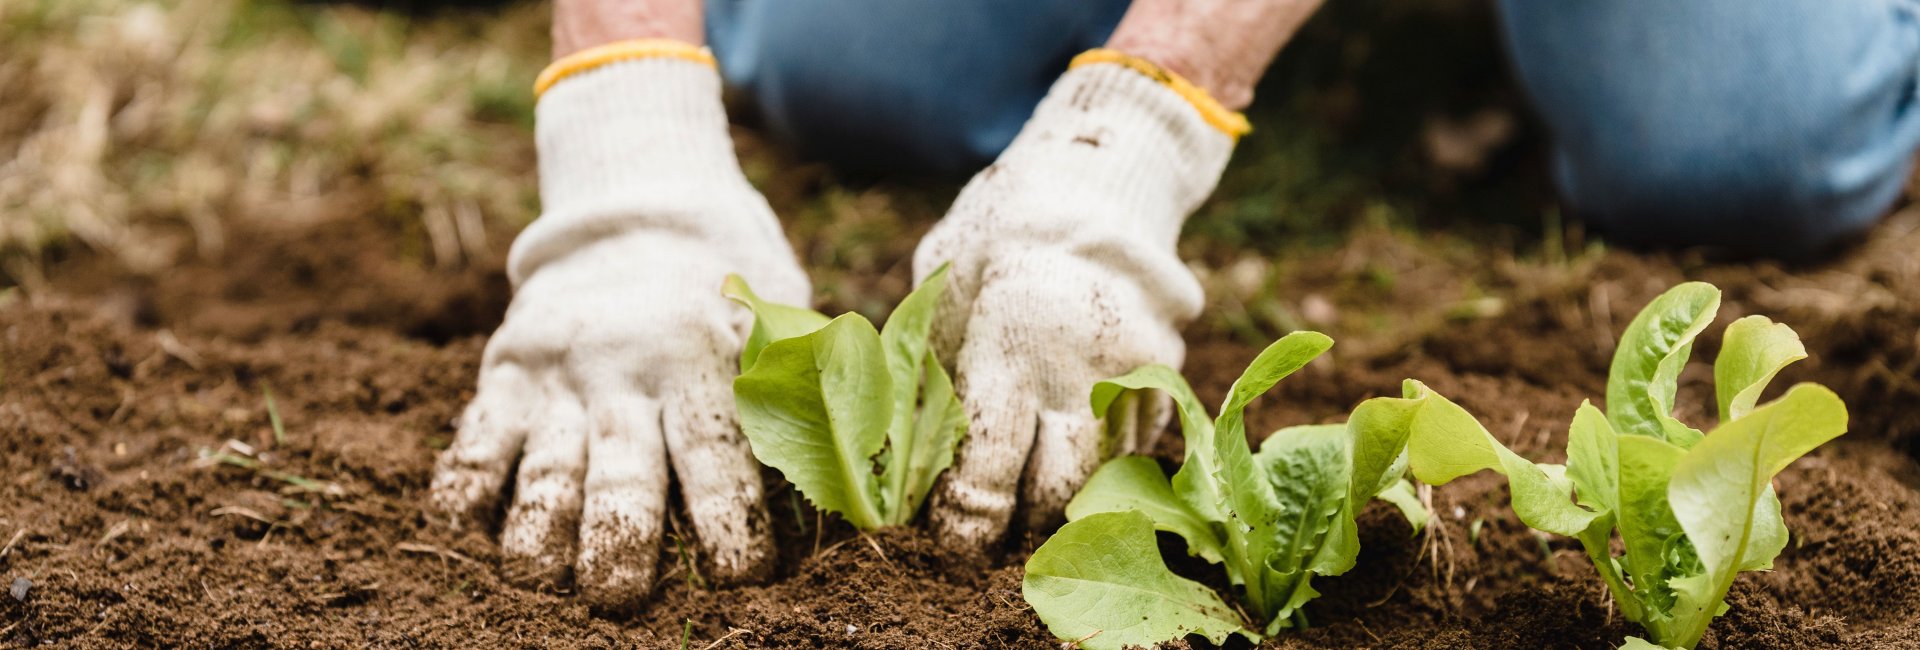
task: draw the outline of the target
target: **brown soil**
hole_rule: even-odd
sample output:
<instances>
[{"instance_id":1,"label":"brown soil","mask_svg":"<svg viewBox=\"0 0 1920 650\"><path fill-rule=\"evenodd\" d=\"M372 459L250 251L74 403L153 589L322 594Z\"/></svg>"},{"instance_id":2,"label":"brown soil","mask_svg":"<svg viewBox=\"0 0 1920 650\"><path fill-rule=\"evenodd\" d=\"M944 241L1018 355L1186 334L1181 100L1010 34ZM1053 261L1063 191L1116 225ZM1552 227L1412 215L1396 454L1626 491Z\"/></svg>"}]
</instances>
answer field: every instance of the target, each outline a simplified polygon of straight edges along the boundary
<instances>
[{"instance_id":1,"label":"brown soil","mask_svg":"<svg viewBox=\"0 0 1920 650\"><path fill-rule=\"evenodd\" d=\"M916 529L860 538L843 524L816 518L773 476L772 501L784 562L770 585L714 589L668 542L658 597L632 619L596 618L576 598L513 588L498 578L499 550L485 533L451 534L420 505L433 458L453 434L449 423L471 394L480 348L506 297L496 258L457 272L413 265L368 226L336 221L308 231L245 233L227 257L140 280L88 259L52 269L53 286L0 307L0 588L0 621L0 645L80 647L515 647L1044 648L1056 646L1019 597L1020 564L1042 537L1019 538L984 572L945 564ZM1793 325L1809 338L1814 358L1784 379L1825 381L1852 405L1854 431L1777 479L1793 538L1774 572L1745 576L1702 648L1920 647L1920 470L1911 454L1920 438L1920 340L1920 237L1910 214L1888 222L1875 241L1824 267L1791 269L1711 264L1687 257L1601 253L1546 268L1502 261L1473 282L1507 297L1497 316L1434 321L1375 305L1415 330L1341 349L1255 406L1258 429L1337 418L1362 398L1396 391L1402 377L1418 377L1486 417L1489 428L1526 456L1552 458L1578 400L1601 393L1612 336L1650 296L1682 277L1711 279L1729 290L1724 320L1760 310ZM1379 506L1362 518L1364 553L1353 573L1316 583L1327 595L1308 608L1315 628L1270 642L1278 648L1607 648L1635 629L1610 611L1603 590L1570 540L1534 536L1506 510L1503 483L1483 475L1435 490L1436 525L1422 537ZM1255 349L1197 327L1187 367L1203 397L1215 400ZM253 469L201 459L234 439L254 448L261 463ZM1296 277L1340 276L1341 251L1302 256ZM1684 375L1690 404L1710 403L1702 365ZM275 441L263 392L270 388L285 422L285 443ZM323 482L318 493L287 482L288 476ZM1177 457L1178 437L1168 436L1157 453ZM1697 357L1710 358L1717 341L1709 336ZM1335 296L1344 310L1365 299Z\"/></svg>"}]
</instances>

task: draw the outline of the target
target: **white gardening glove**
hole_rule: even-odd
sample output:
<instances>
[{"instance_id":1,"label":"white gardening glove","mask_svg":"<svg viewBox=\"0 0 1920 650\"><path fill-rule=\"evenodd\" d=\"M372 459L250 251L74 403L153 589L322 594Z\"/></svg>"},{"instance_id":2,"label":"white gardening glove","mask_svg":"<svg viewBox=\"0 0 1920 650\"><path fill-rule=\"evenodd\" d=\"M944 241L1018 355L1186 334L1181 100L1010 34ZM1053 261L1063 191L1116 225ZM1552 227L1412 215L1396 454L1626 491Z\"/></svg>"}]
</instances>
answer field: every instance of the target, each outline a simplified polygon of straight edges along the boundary
<instances>
[{"instance_id":1,"label":"white gardening glove","mask_svg":"<svg viewBox=\"0 0 1920 650\"><path fill-rule=\"evenodd\" d=\"M948 261L953 265L935 326L935 343L943 359L952 362L971 425L954 465L935 492L932 508L936 536L954 550L974 555L1004 535L1017 502L1023 504L1028 527L1043 528L1057 523L1065 504L1105 458L1148 448L1172 413L1164 395L1121 403L1113 423L1097 421L1088 403L1092 384L1152 362L1179 367L1185 352L1179 328L1196 316L1203 302L1202 287L1176 256L1175 245L1184 220L1213 189L1245 122L1191 85L1147 62L1106 50L1083 54L1052 88L1008 149L962 191L947 217L921 242L913 263L917 282Z\"/></svg>"},{"instance_id":2,"label":"white gardening glove","mask_svg":"<svg viewBox=\"0 0 1920 650\"><path fill-rule=\"evenodd\" d=\"M463 414L457 439L438 461L432 487L433 501L459 525L484 525L496 508L508 476L517 479L500 537L510 579L562 589L571 581L598 607L618 609L635 606L651 588L671 469L718 580L764 578L773 559L758 467L736 425L731 383L752 317L720 294L724 277L738 272L769 300L807 305L811 289L768 205L742 174L731 145L718 76L703 49L664 41L629 41L582 52L554 64L541 83L564 77L543 94L536 110L543 214L513 245L507 269L517 291L504 323L487 344L476 397Z\"/></svg>"}]
</instances>

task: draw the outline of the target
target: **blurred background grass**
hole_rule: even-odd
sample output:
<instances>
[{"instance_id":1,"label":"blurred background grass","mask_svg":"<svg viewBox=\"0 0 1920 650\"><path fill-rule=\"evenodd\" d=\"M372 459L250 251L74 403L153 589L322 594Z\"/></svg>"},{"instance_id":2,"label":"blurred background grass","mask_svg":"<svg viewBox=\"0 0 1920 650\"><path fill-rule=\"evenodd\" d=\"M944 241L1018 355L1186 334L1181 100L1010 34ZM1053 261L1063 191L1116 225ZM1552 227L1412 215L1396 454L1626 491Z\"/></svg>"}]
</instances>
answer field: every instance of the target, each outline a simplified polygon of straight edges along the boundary
<instances>
[{"instance_id":1,"label":"blurred background grass","mask_svg":"<svg viewBox=\"0 0 1920 650\"><path fill-rule=\"evenodd\" d=\"M24 264L39 255L80 250L119 257L135 272L155 272L190 257L218 255L230 225L243 220L314 220L351 210L424 236L436 259L460 254L464 232L476 227L512 231L532 218L537 208L530 137L532 100L527 83L543 63L546 40L543 7L511 5L496 16L453 12L427 19L351 6L212 0L155 3L118 0L0 0L0 87L6 88L0 116L0 244L16 282Z\"/></svg>"},{"instance_id":2,"label":"blurred background grass","mask_svg":"<svg viewBox=\"0 0 1920 650\"><path fill-rule=\"evenodd\" d=\"M511 235L537 215L530 83L548 57L546 4L517 2L454 6L223 0L0 0L0 262L2 286L46 286L48 269L74 257L110 257L130 275L159 275L178 265L217 260L239 233L261 224L288 226L342 219L365 219L387 233L405 262L455 274L498 257ZM1331 308L1410 301L1433 313L1479 308L1485 290L1471 271L1517 255L1566 259L1565 241L1581 241L1560 229L1541 164L1540 138L1507 74L1488 6L1468 0L1383 0L1329 4L1284 52L1261 87L1250 115L1256 130L1243 141L1214 198L1190 221L1182 246L1218 307L1201 327L1230 331L1251 339L1333 319L1387 331L1397 325L1389 315L1348 314ZM757 138L750 122L737 131L744 167L780 212L828 307L879 314L906 289L905 258L965 179L850 177ZM1448 266L1443 288L1421 270L1436 263ZM1311 279L1313 291L1280 291Z\"/></svg>"}]
</instances>

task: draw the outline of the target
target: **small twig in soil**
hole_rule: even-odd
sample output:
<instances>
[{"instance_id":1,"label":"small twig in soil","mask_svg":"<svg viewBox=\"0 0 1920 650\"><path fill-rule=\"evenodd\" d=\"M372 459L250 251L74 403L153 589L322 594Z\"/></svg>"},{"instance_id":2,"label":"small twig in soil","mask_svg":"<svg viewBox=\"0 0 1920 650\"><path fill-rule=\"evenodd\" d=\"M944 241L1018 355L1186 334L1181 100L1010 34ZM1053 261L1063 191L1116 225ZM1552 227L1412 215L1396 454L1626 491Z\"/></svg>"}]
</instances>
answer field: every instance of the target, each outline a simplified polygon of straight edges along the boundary
<instances>
[{"instance_id":1,"label":"small twig in soil","mask_svg":"<svg viewBox=\"0 0 1920 650\"><path fill-rule=\"evenodd\" d=\"M116 408L109 416L106 421L110 425L116 425L122 422L124 418L130 411L136 399L136 393L130 388L122 392L122 399L120 403Z\"/></svg>"},{"instance_id":2,"label":"small twig in soil","mask_svg":"<svg viewBox=\"0 0 1920 650\"><path fill-rule=\"evenodd\" d=\"M824 549L817 549L811 557L811 559L817 560L831 555L845 545L855 540L857 538L846 538Z\"/></svg>"},{"instance_id":3,"label":"small twig in soil","mask_svg":"<svg viewBox=\"0 0 1920 650\"><path fill-rule=\"evenodd\" d=\"M816 510L816 517L813 548L813 555L818 556L820 552L821 537L824 529L823 512Z\"/></svg>"},{"instance_id":4,"label":"small twig in soil","mask_svg":"<svg viewBox=\"0 0 1920 650\"><path fill-rule=\"evenodd\" d=\"M859 535L880 558L886 564L890 567L894 566L890 559L878 543L869 535L863 532Z\"/></svg>"},{"instance_id":5,"label":"small twig in soil","mask_svg":"<svg viewBox=\"0 0 1920 650\"><path fill-rule=\"evenodd\" d=\"M10 555L18 542L27 535L28 529L23 527L17 530L3 547L0 547L0 559L3 559Z\"/></svg>"},{"instance_id":6,"label":"small twig in soil","mask_svg":"<svg viewBox=\"0 0 1920 650\"><path fill-rule=\"evenodd\" d=\"M1233 606L1236 612L1238 613L1243 624L1249 623L1253 620L1239 603L1235 602ZM1097 636L1098 631L1094 632ZM1086 638L1091 638L1091 634L1090 636Z\"/></svg>"},{"instance_id":7,"label":"small twig in soil","mask_svg":"<svg viewBox=\"0 0 1920 650\"><path fill-rule=\"evenodd\" d=\"M741 634L753 634L750 630L739 628L729 628L729 633L718 638L703 648L703 650L712 650L728 639Z\"/></svg>"},{"instance_id":8,"label":"small twig in soil","mask_svg":"<svg viewBox=\"0 0 1920 650\"><path fill-rule=\"evenodd\" d=\"M414 542L402 542L394 545L395 549L403 552L434 555L446 560L453 560L478 566L479 562L463 554L437 546Z\"/></svg>"},{"instance_id":9,"label":"small twig in soil","mask_svg":"<svg viewBox=\"0 0 1920 650\"><path fill-rule=\"evenodd\" d=\"M659 587L679 576L684 572L684 567L676 564L657 578L649 591L657 591Z\"/></svg>"},{"instance_id":10,"label":"small twig in soil","mask_svg":"<svg viewBox=\"0 0 1920 650\"><path fill-rule=\"evenodd\" d=\"M162 351L186 364L194 370L204 370L204 359L195 351L181 342L170 330L161 330L156 335L156 339Z\"/></svg>"},{"instance_id":11,"label":"small twig in soil","mask_svg":"<svg viewBox=\"0 0 1920 650\"><path fill-rule=\"evenodd\" d=\"M256 544L257 548L267 546L273 532L283 527L298 527L294 524L271 519L256 511L240 506L223 506L210 512L214 516L237 515L266 524L267 527Z\"/></svg>"},{"instance_id":12,"label":"small twig in soil","mask_svg":"<svg viewBox=\"0 0 1920 650\"><path fill-rule=\"evenodd\" d=\"M1598 588L1602 595L1602 600L1605 605L1606 613L1604 620L1606 625L1611 625L1613 621L1614 607L1614 598L1611 590L1603 583Z\"/></svg>"},{"instance_id":13,"label":"small twig in soil","mask_svg":"<svg viewBox=\"0 0 1920 650\"><path fill-rule=\"evenodd\" d=\"M1098 629L1089 634L1079 638L1061 643L1060 647L1064 650L1080 647L1081 644L1098 636L1104 632L1104 629Z\"/></svg>"},{"instance_id":14,"label":"small twig in soil","mask_svg":"<svg viewBox=\"0 0 1920 650\"><path fill-rule=\"evenodd\" d=\"M95 545L96 549L104 546L128 532L130 528L132 520L128 519L120 522L109 528Z\"/></svg>"},{"instance_id":15,"label":"small twig in soil","mask_svg":"<svg viewBox=\"0 0 1920 650\"><path fill-rule=\"evenodd\" d=\"M1366 633L1376 643L1383 643L1384 641L1374 633L1365 625L1364 621L1356 619L1356 622L1362 631Z\"/></svg>"}]
</instances>

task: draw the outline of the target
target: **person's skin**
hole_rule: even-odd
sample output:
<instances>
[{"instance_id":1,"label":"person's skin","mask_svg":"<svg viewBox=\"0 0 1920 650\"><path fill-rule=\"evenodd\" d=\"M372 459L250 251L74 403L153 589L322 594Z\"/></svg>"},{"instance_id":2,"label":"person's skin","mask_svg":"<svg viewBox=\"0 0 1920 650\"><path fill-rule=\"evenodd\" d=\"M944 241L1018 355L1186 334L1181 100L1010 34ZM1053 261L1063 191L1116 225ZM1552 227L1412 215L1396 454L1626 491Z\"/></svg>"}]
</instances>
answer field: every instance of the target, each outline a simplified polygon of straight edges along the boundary
<instances>
[{"instance_id":1,"label":"person's skin","mask_svg":"<svg viewBox=\"0 0 1920 650\"><path fill-rule=\"evenodd\" d=\"M1324 0L1134 0L1106 44L1108 48L1145 59L1188 79L1230 110L1241 111L1253 100L1253 88L1278 52Z\"/></svg>"},{"instance_id":2,"label":"person's skin","mask_svg":"<svg viewBox=\"0 0 1920 650\"><path fill-rule=\"evenodd\" d=\"M696 45L704 45L704 3L700 0L556 0L552 27L553 57L557 59L588 48L625 40L649 38L669 39Z\"/></svg>"},{"instance_id":3,"label":"person's skin","mask_svg":"<svg viewBox=\"0 0 1920 650\"><path fill-rule=\"evenodd\" d=\"M1107 44L1109 48L1146 59L1179 74L1209 93L1226 108L1239 111L1251 102L1255 84L1279 49L1322 2L1316 0L1140 0L1131 5ZM552 34L556 59L599 45L640 38L670 39L704 46L702 0L556 0ZM606 282L631 282L633 278L606 278ZM1087 478L1082 476L1069 478L1075 485Z\"/></svg>"},{"instance_id":4,"label":"person's skin","mask_svg":"<svg viewBox=\"0 0 1920 650\"><path fill-rule=\"evenodd\" d=\"M1242 110L1252 102L1253 88L1279 50L1321 4L1324 0L1137 0L1131 4L1109 40L1106 47L1149 60L1184 77L1206 90L1227 109ZM556 0L552 34L555 59L602 44L637 38L664 38L704 45L703 3L699 0Z\"/></svg>"}]
</instances>

